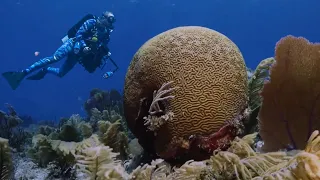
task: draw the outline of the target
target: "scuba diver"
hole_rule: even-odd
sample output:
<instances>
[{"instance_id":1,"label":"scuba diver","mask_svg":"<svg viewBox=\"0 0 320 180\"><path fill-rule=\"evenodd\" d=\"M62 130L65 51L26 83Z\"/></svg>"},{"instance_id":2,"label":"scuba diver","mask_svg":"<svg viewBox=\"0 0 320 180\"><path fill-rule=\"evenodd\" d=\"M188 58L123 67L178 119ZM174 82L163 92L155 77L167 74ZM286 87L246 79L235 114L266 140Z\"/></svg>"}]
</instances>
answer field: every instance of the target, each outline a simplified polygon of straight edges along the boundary
<instances>
[{"instance_id":1,"label":"scuba diver","mask_svg":"<svg viewBox=\"0 0 320 180\"><path fill-rule=\"evenodd\" d=\"M63 77L65 75L78 63L80 64L90 73L94 72L97 67L103 68L109 58L110 60L116 68L115 70L107 72L103 75L103 78L107 78L113 75L119 68L111 58L111 54L107 45L110 39L110 33L114 30L113 24L115 20L113 13L106 11L99 17L89 14L83 18L69 30L67 35L62 39L63 45L59 48L56 51L52 56L46 57L36 62L27 68L21 71L7 72L1 74L8 82L14 91L25 77L38 70L38 72L26 78L29 80L39 80L45 77L48 72L59 77ZM48 65L58 62L66 57L66 59L63 65L59 68L49 67Z\"/></svg>"}]
</instances>

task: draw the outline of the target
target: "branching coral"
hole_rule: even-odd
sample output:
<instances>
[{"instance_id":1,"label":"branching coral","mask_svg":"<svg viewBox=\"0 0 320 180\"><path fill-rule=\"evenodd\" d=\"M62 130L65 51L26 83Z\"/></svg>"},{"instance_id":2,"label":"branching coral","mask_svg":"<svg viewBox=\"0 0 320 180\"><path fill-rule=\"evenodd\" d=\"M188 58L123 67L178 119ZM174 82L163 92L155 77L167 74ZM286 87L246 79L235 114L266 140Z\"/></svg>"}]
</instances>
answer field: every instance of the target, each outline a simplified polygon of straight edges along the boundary
<instances>
[{"instance_id":1,"label":"branching coral","mask_svg":"<svg viewBox=\"0 0 320 180\"><path fill-rule=\"evenodd\" d=\"M218 151L207 161L208 165L203 167L193 174L195 179L202 177L207 177L208 179L225 180L231 180L235 179L242 180L249 180L253 178L263 174L272 168L275 170L279 170L284 166L278 166L285 164L290 161L290 157L284 152L275 152L263 154L257 153L250 147L253 143L254 139L257 134L253 134L246 136L241 139L236 137L234 141L231 143L231 147L226 151ZM177 172L173 172L174 175Z\"/></svg>"},{"instance_id":2,"label":"branching coral","mask_svg":"<svg viewBox=\"0 0 320 180\"><path fill-rule=\"evenodd\" d=\"M167 177L168 180L175 179L175 180L184 179L204 179L227 180L232 180L236 179L241 180L256 180L267 179L276 180L281 179L296 180L303 179L316 180L320 179L320 140L319 131L314 131L310 137L307 145L305 149L293 155L289 152L282 152L256 153L251 147L253 144L256 137L257 133L251 134L241 138L236 137L227 151L216 151L212 157L208 161L197 162L191 161L187 162L179 168L174 168ZM155 172L150 170L147 172Z\"/></svg>"},{"instance_id":3,"label":"branching coral","mask_svg":"<svg viewBox=\"0 0 320 180\"><path fill-rule=\"evenodd\" d=\"M33 136L32 142L33 146L28 150L28 155L41 167L46 167L48 163L54 160L57 156L56 152L53 151L51 145L50 140L47 139L47 137L41 134L37 134L39 135Z\"/></svg>"},{"instance_id":4,"label":"branching coral","mask_svg":"<svg viewBox=\"0 0 320 180\"><path fill-rule=\"evenodd\" d=\"M263 151L276 151L280 149L304 149L308 138L315 129L320 129L320 72L320 44L314 44L301 37L286 36L277 43L275 51L275 64L272 66L270 74L270 81L265 84L261 93L263 100L259 115L259 133L264 141Z\"/></svg>"},{"instance_id":5,"label":"branching coral","mask_svg":"<svg viewBox=\"0 0 320 180\"><path fill-rule=\"evenodd\" d=\"M269 70L271 66L275 61L273 57L262 60L256 68L249 79L248 86L249 101L248 106L249 104L250 117L244 122L245 128L247 133L252 133L257 131L258 130L257 126L258 122L257 116L262 102L262 98L260 94L263 87L265 81L269 79Z\"/></svg>"},{"instance_id":6,"label":"branching coral","mask_svg":"<svg viewBox=\"0 0 320 180\"><path fill-rule=\"evenodd\" d=\"M147 117L144 117L145 122L143 123L149 128L147 129L153 132L156 137L157 135L157 130L162 126L168 121L172 120L173 117L174 119L174 113L169 111L165 114L160 116L161 117L148 115Z\"/></svg>"},{"instance_id":7,"label":"branching coral","mask_svg":"<svg viewBox=\"0 0 320 180\"><path fill-rule=\"evenodd\" d=\"M271 57L272 58L268 58L261 61L255 70L252 76L249 80L248 84L249 96L249 106L252 111L261 106L261 102L262 100L260 94L263 87L265 81L269 79L269 69L271 66L275 61L275 59Z\"/></svg>"},{"instance_id":8,"label":"branching coral","mask_svg":"<svg viewBox=\"0 0 320 180\"><path fill-rule=\"evenodd\" d=\"M92 114L91 110L94 108L97 108L101 113L104 109L105 110L111 111L114 107L117 107L122 115L123 115L122 104L122 97L120 94L120 92L114 89L112 89L109 91L103 91L99 89L94 89L90 92L90 96L89 98L84 105L84 107L87 112L87 113L89 116L89 118Z\"/></svg>"},{"instance_id":9,"label":"branching coral","mask_svg":"<svg viewBox=\"0 0 320 180\"><path fill-rule=\"evenodd\" d=\"M119 114L122 114L120 110L117 105L113 107L106 110L100 111L96 108L91 109L91 115L89 119L89 122L94 132L99 130L99 126L98 122L101 121L103 121L113 123L117 121L120 121L121 123L121 128L127 136L132 137L133 137L132 133L128 130L126 123L123 116Z\"/></svg>"},{"instance_id":10,"label":"branching coral","mask_svg":"<svg viewBox=\"0 0 320 180\"><path fill-rule=\"evenodd\" d=\"M297 180L301 179L308 180L316 180L320 179L320 163L319 165L320 157L320 141L319 130L315 130L311 135L304 150L296 154L291 160L286 163L279 164L277 169L272 168L267 171L259 177L253 179L258 180L263 178L274 179L280 179Z\"/></svg>"},{"instance_id":11,"label":"branching coral","mask_svg":"<svg viewBox=\"0 0 320 180\"><path fill-rule=\"evenodd\" d=\"M210 163L214 172L213 173L217 179L235 179L233 178L240 179L251 179L256 176L260 175L267 171L268 169L286 161L286 153L282 152L271 153L263 154L259 154L242 159L237 155L233 153L226 151L222 151L217 154L211 158Z\"/></svg>"},{"instance_id":12,"label":"branching coral","mask_svg":"<svg viewBox=\"0 0 320 180\"><path fill-rule=\"evenodd\" d=\"M76 155L78 171L85 173L88 177L80 177L80 179L95 180L108 180L119 179L117 180L125 179L124 175L125 175L124 170L121 166L121 162L116 160L117 153L112 152L112 149L107 146L100 145L100 146L93 147L87 148L81 151L80 150L80 154Z\"/></svg>"},{"instance_id":13,"label":"branching coral","mask_svg":"<svg viewBox=\"0 0 320 180\"><path fill-rule=\"evenodd\" d=\"M148 111L150 115L155 115L164 111L160 108L159 102L164 102L168 100L172 99L175 97L172 95L167 95L170 93L174 91L177 87L173 88L170 88L171 84L172 86L173 81L169 81L171 82L164 83L157 92L156 89L153 93L153 100L150 106L150 107L149 111ZM166 95L168 96L165 96Z\"/></svg>"},{"instance_id":14,"label":"branching coral","mask_svg":"<svg viewBox=\"0 0 320 180\"><path fill-rule=\"evenodd\" d=\"M74 114L66 121L64 123L60 129L59 135L59 139L63 141L72 142L78 142L82 140L83 138L87 138L91 136L93 132L92 128L90 124L85 122L78 114Z\"/></svg>"},{"instance_id":15,"label":"branching coral","mask_svg":"<svg viewBox=\"0 0 320 180\"><path fill-rule=\"evenodd\" d=\"M0 137L0 180L6 180L11 179L11 178L13 174L13 166L11 157L10 150L8 142L8 140Z\"/></svg>"},{"instance_id":16,"label":"branching coral","mask_svg":"<svg viewBox=\"0 0 320 180\"><path fill-rule=\"evenodd\" d=\"M318 130L313 132L308 141L307 147L306 147L304 151L296 155L297 165L293 170L293 174L303 179L320 179L320 139L319 132Z\"/></svg>"},{"instance_id":17,"label":"branching coral","mask_svg":"<svg viewBox=\"0 0 320 180\"><path fill-rule=\"evenodd\" d=\"M168 175L170 174L171 170L171 169L170 165L166 163L161 159L155 159L157 160L153 160L150 165L148 164L146 164L142 166L138 166L130 175L130 180L157 180L168 179Z\"/></svg>"},{"instance_id":18,"label":"branching coral","mask_svg":"<svg viewBox=\"0 0 320 180\"><path fill-rule=\"evenodd\" d=\"M149 114L148 116L143 118L144 120L144 125L148 127L148 130L153 131L155 136L157 135L157 132L159 128L163 125L169 120L173 118L174 116L173 112L169 111L168 110L166 105L168 100L174 99L174 95L168 95L173 92L178 87L173 88L169 87L172 85L173 81L169 82L165 83L160 87L158 91L156 89L153 93L153 99L149 109ZM165 110L161 109L159 103L160 101Z\"/></svg>"},{"instance_id":19,"label":"branching coral","mask_svg":"<svg viewBox=\"0 0 320 180\"><path fill-rule=\"evenodd\" d=\"M97 128L97 122L100 121L107 121L111 123L112 123L118 120L122 120L120 121L123 122L123 118L119 113L119 112L116 107L114 110L103 110L101 113L97 108L93 108L92 110L91 108L91 114L90 119L89 121L92 127L96 130Z\"/></svg>"},{"instance_id":20,"label":"branching coral","mask_svg":"<svg viewBox=\"0 0 320 180\"><path fill-rule=\"evenodd\" d=\"M38 164L42 167L46 167L50 162L55 161L60 161L58 162L63 163L72 164L74 161L74 156L76 152L91 146L97 146L101 144L97 135L93 135L90 137L81 141L82 142L67 142L59 140L52 140L48 138L48 137L41 134L37 134L39 135L34 136L32 141L33 145L33 146L29 151L29 156Z\"/></svg>"},{"instance_id":21,"label":"branching coral","mask_svg":"<svg viewBox=\"0 0 320 180\"><path fill-rule=\"evenodd\" d=\"M210 177L212 176L208 173L204 174L204 173L207 169L207 165L206 162L202 161L198 162L191 160L189 160L180 167L178 168L174 168L172 173L168 176L168 179L173 180L190 180L205 179Z\"/></svg>"},{"instance_id":22,"label":"branching coral","mask_svg":"<svg viewBox=\"0 0 320 180\"><path fill-rule=\"evenodd\" d=\"M114 151L119 153L119 154L118 158L124 160L126 159L128 154L127 150L128 146L128 139L124 132L120 131L121 125L120 120L117 121L111 124L110 122L106 121L100 121L98 122L101 135L100 136L101 142L105 145L111 147Z\"/></svg>"},{"instance_id":23,"label":"branching coral","mask_svg":"<svg viewBox=\"0 0 320 180\"><path fill-rule=\"evenodd\" d=\"M164 179L169 180L191 180L202 179L229 180L239 179L237 180L282 179L294 180L305 179L316 180L320 178L320 165L318 162L320 159L320 140L319 131L315 131L309 139L307 147L302 151L295 155L291 155L291 153L283 152L257 153L251 148L258 133L251 134L241 138L236 137L232 142L230 147L225 151L215 151L214 155L208 160L196 162L192 160L188 161L179 167L172 167L167 163L160 159L155 160L148 164L142 165L138 167L130 174L126 173L120 161L115 159L119 154L112 152L112 148L99 144L91 143L87 143L75 152L77 170L79 179L96 180L109 180L113 179L126 180L160 180Z\"/></svg>"}]
</instances>

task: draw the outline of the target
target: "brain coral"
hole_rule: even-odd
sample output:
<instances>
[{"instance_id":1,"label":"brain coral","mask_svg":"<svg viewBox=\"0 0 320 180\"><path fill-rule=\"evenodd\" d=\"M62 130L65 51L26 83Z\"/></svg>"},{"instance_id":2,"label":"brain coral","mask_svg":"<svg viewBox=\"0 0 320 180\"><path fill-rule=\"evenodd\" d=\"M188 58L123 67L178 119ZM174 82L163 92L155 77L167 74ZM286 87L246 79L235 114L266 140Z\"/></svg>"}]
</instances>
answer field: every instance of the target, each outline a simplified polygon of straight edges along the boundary
<instances>
[{"instance_id":1,"label":"brain coral","mask_svg":"<svg viewBox=\"0 0 320 180\"><path fill-rule=\"evenodd\" d=\"M237 46L229 39L221 33L207 28L194 26L188 26L175 28L162 33L148 40L136 53L133 58L127 71L124 90L124 107L126 119L129 127L139 140L139 142L146 150L151 151L155 150L157 154L163 157L163 153L168 151L169 145L181 139L187 140L192 135L208 135L217 131L225 124L226 120L234 119L247 105L247 75L246 68L243 57ZM144 124L143 117L148 115L149 107L153 97L153 92L169 81L173 81L173 87L180 87L171 93L175 98L170 100L166 103L166 111L173 112L174 118L170 119L165 125L160 128L156 135L147 131L147 127Z\"/></svg>"}]
</instances>

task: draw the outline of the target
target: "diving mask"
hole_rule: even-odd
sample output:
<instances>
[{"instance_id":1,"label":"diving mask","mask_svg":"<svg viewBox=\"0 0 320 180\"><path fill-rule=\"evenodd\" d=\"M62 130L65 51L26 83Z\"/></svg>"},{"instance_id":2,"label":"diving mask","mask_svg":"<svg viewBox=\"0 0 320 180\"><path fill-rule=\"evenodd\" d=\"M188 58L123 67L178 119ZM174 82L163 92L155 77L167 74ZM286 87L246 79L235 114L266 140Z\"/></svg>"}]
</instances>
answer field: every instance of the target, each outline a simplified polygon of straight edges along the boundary
<instances>
[{"instance_id":1,"label":"diving mask","mask_svg":"<svg viewBox=\"0 0 320 180\"><path fill-rule=\"evenodd\" d=\"M101 14L103 15L99 17L99 21L104 25L107 26L111 26L116 20L113 14L114 13L109 12L105 12Z\"/></svg>"}]
</instances>

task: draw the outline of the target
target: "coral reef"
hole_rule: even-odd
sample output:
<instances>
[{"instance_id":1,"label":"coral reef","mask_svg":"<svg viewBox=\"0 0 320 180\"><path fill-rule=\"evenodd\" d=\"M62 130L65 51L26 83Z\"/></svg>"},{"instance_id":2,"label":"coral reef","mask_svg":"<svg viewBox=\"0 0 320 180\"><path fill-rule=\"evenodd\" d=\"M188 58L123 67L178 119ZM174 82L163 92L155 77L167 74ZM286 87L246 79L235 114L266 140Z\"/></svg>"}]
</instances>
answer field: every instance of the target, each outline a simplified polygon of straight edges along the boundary
<instances>
[{"instance_id":1,"label":"coral reef","mask_svg":"<svg viewBox=\"0 0 320 180\"><path fill-rule=\"evenodd\" d=\"M83 120L79 114L74 114L67 120L60 124L61 127L59 133L59 140L65 141L68 142L78 142L82 140L83 138L87 138L91 136L93 131L91 125Z\"/></svg>"},{"instance_id":2,"label":"coral reef","mask_svg":"<svg viewBox=\"0 0 320 180\"><path fill-rule=\"evenodd\" d=\"M84 105L87 112L87 117L82 117L78 114L74 114L68 118L61 118L59 122L51 121L42 121L29 126L28 130L24 127L32 122L31 117L24 116L25 125L11 105L7 105L8 112L0 111L0 180L18 179L23 180L60 180L64 179L77 180L201 180L259 180L263 179L320 180L320 114L318 101L320 93L320 44L314 44L301 37L287 36L281 39L276 45L275 56L262 60L254 71L246 67L240 51L230 39L216 31L201 27L190 26L171 29L152 38L143 45L134 56L127 72L123 99L118 90L103 91L99 89L93 89L88 100ZM136 136L130 136L126 122Z\"/></svg>"},{"instance_id":3,"label":"coral reef","mask_svg":"<svg viewBox=\"0 0 320 180\"><path fill-rule=\"evenodd\" d=\"M253 147L257 133L251 134L240 138L236 137L232 142L230 147L226 151L216 150L210 159L202 161L195 161L191 160L178 167L173 167L162 159L153 160L150 164L144 164L134 169L131 173L127 173L122 165L121 161L116 159L118 153L114 153L110 147L99 144L92 144L82 147L75 153L76 163L75 167L77 179L86 179L91 180L95 179L106 180L112 179L127 180L160 180L164 179L168 180L199 179L234 180L233 179L245 180L272 179L287 179L291 180L306 179L314 180L319 179L320 166L318 166L320 146L320 140L319 131L314 131L310 137L304 150L293 152L279 152L259 153L254 151ZM38 172L38 176L45 173L50 173L47 168L40 172L31 168L37 166L28 161L30 172L25 174L26 177L36 176L31 172ZM22 171L17 171L16 177L21 177ZM21 163L18 167L23 167Z\"/></svg>"},{"instance_id":4,"label":"coral reef","mask_svg":"<svg viewBox=\"0 0 320 180\"><path fill-rule=\"evenodd\" d=\"M44 135L48 136L49 135L53 133L54 131L55 133L55 128L54 127L46 126L40 126L38 130L38 133Z\"/></svg>"},{"instance_id":5,"label":"coral reef","mask_svg":"<svg viewBox=\"0 0 320 180\"><path fill-rule=\"evenodd\" d=\"M149 40L137 51L132 60L128 69L126 76L124 92L124 104L125 116L129 127L146 151L153 153L155 152L162 157L167 159L174 158L178 158L186 153L186 158L203 159L203 155L208 155L207 150L203 152L197 148L192 148L188 145L190 136L205 137L217 132L230 121L239 118L247 107L248 94L247 93L248 79L245 64L241 53L238 48L232 41L222 34L213 30L202 27L191 26L187 27L180 27L169 30L158 35ZM224 131L227 133L216 135L211 144L216 144L210 147L216 148L221 135L225 135L232 139L237 135L228 133L239 131ZM164 97L159 97L154 95L155 90L159 91L164 84ZM160 127L153 127L149 124L155 124L153 120L156 117L161 120ZM163 115L168 115L172 113L174 117L167 121L160 117ZM158 105L154 104L155 97ZM156 133L149 130L156 129ZM154 110L149 108L159 109L154 112ZM171 86L166 86L167 82ZM197 149L195 153L191 151ZM200 154L198 158L195 154ZM173 91L169 90L173 87ZM191 156L187 157L189 153Z\"/></svg>"},{"instance_id":6,"label":"coral reef","mask_svg":"<svg viewBox=\"0 0 320 180\"><path fill-rule=\"evenodd\" d=\"M236 137L227 151L216 151L210 159L197 162L192 160L188 161L181 166L171 168L171 166L160 159L153 161L150 165L146 164L135 169L130 175L130 180L137 179L167 179L165 180L202 179L229 180L237 179L242 180L277 179L287 179L291 180L306 179L314 180L319 179L320 166L318 164L319 159L320 141L319 131L314 131L309 139L308 144L304 150L293 153L289 152L280 152L258 153L253 150L252 146L257 133L251 134L241 138Z\"/></svg>"},{"instance_id":7,"label":"coral reef","mask_svg":"<svg viewBox=\"0 0 320 180\"><path fill-rule=\"evenodd\" d=\"M93 130L93 131L97 131L98 130L98 126L97 122L101 120L108 121L112 123L117 122L115 121L120 120L123 129L127 136L131 138L134 138L132 134L128 128L127 127L126 121L124 120L123 105L122 96L121 96L119 91L112 89L109 91L103 91L99 89L94 89L92 90L91 90L89 99L85 102L84 106L88 116L87 118L90 123Z\"/></svg>"},{"instance_id":8,"label":"coral reef","mask_svg":"<svg viewBox=\"0 0 320 180\"><path fill-rule=\"evenodd\" d=\"M55 127L56 125L55 121L51 120L42 120L36 123L39 125L44 126Z\"/></svg>"},{"instance_id":9,"label":"coral reef","mask_svg":"<svg viewBox=\"0 0 320 180\"><path fill-rule=\"evenodd\" d=\"M23 151L23 146L24 144L31 135L28 133L21 127L20 126L23 122L18 115L12 106L8 104L5 105L8 109L8 113L4 112L5 111L0 111L0 137L4 138L9 140L9 143L11 147L15 148L19 152Z\"/></svg>"},{"instance_id":10,"label":"coral reef","mask_svg":"<svg viewBox=\"0 0 320 180\"><path fill-rule=\"evenodd\" d=\"M34 121L33 118L31 116L27 115L21 115L19 116L22 121L21 126L23 127L27 127L31 124L35 123L35 119Z\"/></svg>"},{"instance_id":11,"label":"coral reef","mask_svg":"<svg viewBox=\"0 0 320 180\"><path fill-rule=\"evenodd\" d=\"M10 153L10 149L9 145L8 140L0 137L0 180L6 180L11 179L11 178L13 174L13 169L12 158Z\"/></svg>"},{"instance_id":12,"label":"coral reef","mask_svg":"<svg viewBox=\"0 0 320 180\"><path fill-rule=\"evenodd\" d=\"M92 90L91 90L89 99L85 102L84 107L89 117L92 115L91 110L94 108L98 109L101 113L103 110L107 110L111 111L113 108L117 107L122 116L123 112L122 107L122 97L118 90L112 89L109 91L105 91L98 89L94 89Z\"/></svg>"},{"instance_id":13,"label":"coral reef","mask_svg":"<svg viewBox=\"0 0 320 180\"><path fill-rule=\"evenodd\" d=\"M301 149L305 147L308 138L315 129L320 129L320 111L317 111L320 107L319 99L320 91L320 44L314 44L301 37L286 36L277 43L275 51L275 64L272 66L270 74L270 81L266 82L262 90L261 94L263 98L262 105L259 114L259 133L264 141L263 151L274 151L282 149Z\"/></svg>"},{"instance_id":14,"label":"coral reef","mask_svg":"<svg viewBox=\"0 0 320 180\"><path fill-rule=\"evenodd\" d=\"M127 150L128 146L128 139L122 128L122 124L120 122L122 116L116 116L120 119L112 123L103 119L97 122L99 131L93 131L90 122L85 122L87 121L76 113L69 118L62 118L58 127L40 126L37 134L32 138L32 146L29 148L28 155L40 168L46 168L49 172L47 178L65 178L69 179L75 176L75 170L74 166L76 162L76 156L82 153L83 150L89 147L94 147L102 145L105 145L113 149L113 153L115 153L118 160L123 160L127 159L128 154Z\"/></svg>"}]
</instances>

